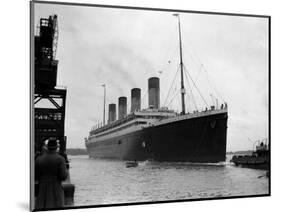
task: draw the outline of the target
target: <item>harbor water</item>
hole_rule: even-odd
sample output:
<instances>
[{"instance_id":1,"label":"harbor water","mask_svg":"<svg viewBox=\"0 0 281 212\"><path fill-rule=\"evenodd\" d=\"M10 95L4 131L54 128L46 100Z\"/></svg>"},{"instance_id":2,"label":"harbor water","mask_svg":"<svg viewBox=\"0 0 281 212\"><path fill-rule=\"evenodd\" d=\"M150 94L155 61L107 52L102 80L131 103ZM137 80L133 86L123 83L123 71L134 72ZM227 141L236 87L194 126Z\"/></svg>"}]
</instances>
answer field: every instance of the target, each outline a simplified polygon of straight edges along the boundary
<instances>
[{"instance_id":1,"label":"harbor water","mask_svg":"<svg viewBox=\"0 0 281 212\"><path fill-rule=\"evenodd\" d=\"M124 203L145 202L186 199L209 198L237 196L252 195L269 194L269 181L264 170L260 170L237 167L228 162L216 164L206 164L174 163L144 161L139 163L139 166L127 169L124 161L90 159L87 155L79 156L69 156L71 164L70 170L72 183L76 186L75 190L74 203L75 206L95 205Z\"/></svg>"}]
</instances>

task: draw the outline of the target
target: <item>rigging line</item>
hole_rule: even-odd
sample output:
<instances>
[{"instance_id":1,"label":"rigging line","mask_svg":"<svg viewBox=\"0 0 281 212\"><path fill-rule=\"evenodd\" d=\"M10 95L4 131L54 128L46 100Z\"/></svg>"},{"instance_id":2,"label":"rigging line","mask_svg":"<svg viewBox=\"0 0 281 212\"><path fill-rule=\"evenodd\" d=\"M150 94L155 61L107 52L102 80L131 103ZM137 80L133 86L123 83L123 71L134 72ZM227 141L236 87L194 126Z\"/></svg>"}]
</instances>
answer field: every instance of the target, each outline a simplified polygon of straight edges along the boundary
<instances>
[{"instance_id":1,"label":"rigging line","mask_svg":"<svg viewBox=\"0 0 281 212\"><path fill-rule=\"evenodd\" d=\"M195 83L199 77L200 74L203 68L202 69L203 65L204 64L200 64L200 65L199 69L195 78Z\"/></svg>"},{"instance_id":2,"label":"rigging line","mask_svg":"<svg viewBox=\"0 0 281 212\"><path fill-rule=\"evenodd\" d=\"M213 96L210 92L210 95L213 105L215 105L214 98L213 100Z\"/></svg>"},{"instance_id":3,"label":"rigging line","mask_svg":"<svg viewBox=\"0 0 281 212\"><path fill-rule=\"evenodd\" d=\"M146 89L146 91L143 95L141 99L141 103L143 104L144 99L148 93L148 89Z\"/></svg>"},{"instance_id":4,"label":"rigging line","mask_svg":"<svg viewBox=\"0 0 281 212\"><path fill-rule=\"evenodd\" d=\"M190 47L192 47L187 49L192 53L193 51L194 57L190 54L196 63L198 63L200 66L200 70L199 68L198 75L199 75L201 69L202 69L206 72L207 78L209 85L215 92L223 102L226 102L222 96L216 89L213 83L212 84L208 73L199 56L198 55L198 54L194 49L192 44L188 38L186 38L188 41ZM197 76L195 80L196 82L197 80ZM197 58L197 62L196 61Z\"/></svg>"},{"instance_id":5,"label":"rigging line","mask_svg":"<svg viewBox=\"0 0 281 212\"><path fill-rule=\"evenodd\" d=\"M199 57L197 52L196 52L194 47L193 44L193 43L189 38L185 37L186 41L188 41L188 46L190 47L186 49L188 49L189 52L190 50L191 56L193 53L194 57L193 57L195 62L197 62L200 66L202 63Z\"/></svg>"},{"instance_id":6,"label":"rigging line","mask_svg":"<svg viewBox=\"0 0 281 212\"><path fill-rule=\"evenodd\" d=\"M188 84L191 95L190 94L192 100L193 98L193 101L192 101L194 105L194 106L196 109L197 111L198 109L194 95L190 84L189 81L189 80L186 73L184 71L187 82L187 84Z\"/></svg>"},{"instance_id":7,"label":"rigging line","mask_svg":"<svg viewBox=\"0 0 281 212\"><path fill-rule=\"evenodd\" d=\"M186 74L185 72L185 75L186 83L188 87L188 91L190 91L190 95L186 95L190 97L190 101L188 101L189 103L190 110L191 108L190 102L192 101L195 106L194 102L196 101L193 99L191 98L193 98L193 94L192 89L190 85L190 83Z\"/></svg>"},{"instance_id":8,"label":"rigging line","mask_svg":"<svg viewBox=\"0 0 281 212\"><path fill-rule=\"evenodd\" d=\"M192 54L192 50L189 49L191 48L186 48L188 49L187 53L192 61L194 61L194 64L197 68L199 65L199 69L196 74L195 81L197 81L198 75L199 75L202 68L201 65L202 67L202 63L197 59L196 61L196 59ZM184 47L184 44L183 45Z\"/></svg>"},{"instance_id":9,"label":"rigging line","mask_svg":"<svg viewBox=\"0 0 281 212\"><path fill-rule=\"evenodd\" d=\"M197 110L196 100L195 102L195 100L191 86L188 78L185 72L184 71L185 75L186 81L190 91L190 99ZM190 107L191 109L191 104Z\"/></svg>"},{"instance_id":10,"label":"rigging line","mask_svg":"<svg viewBox=\"0 0 281 212\"><path fill-rule=\"evenodd\" d=\"M193 51L191 47L191 51L188 47L190 54L189 52L190 57L193 61L199 65L200 65L199 69L196 74L196 80L193 81L193 80L187 69L183 63L184 67L188 73L189 76L191 80L195 86L195 87L198 91L198 92L203 100L208 107L208 104L207 103L201 94L199 89L197 88L196 84L197 78L198 78L203 65L204 64L201 64L200 60L196 61L196 58L192 56L192 53ZM191 87L190 83L189 86L191 93L191 98L193 98L193 103L196 109L197 111L198 109L195 99L194 95L191 88ZM185 72L186 78L189 84L188 78ZM196 55L195 52L194 54Z\"/></svg>"},{"instance_id":11,"label":"rigging line","mask_svg":"<svg viewBox=\"0 0 281 212\"><path fill-rule=\"evenodd\" d=\"M196 110L198 110L198 109L195 99L192 89L187 76L185 72L183 73L185 73L185 77L190 91L190 99L192 102ZM192 54L189 53L190 56L192 57L189 57L195 61L195 63L197 62L193 59ZM185 52L182 53L184 58L185 55ZM189 106L191 110L191 105L189 101ZM183 45L184 47L184 44Z\"/></svg>"},{"instance_id":12,"label":"rigging line","mask_svg":"<svg viewBox=\"0 0 281 212\"><path fill-rule=\"evenodd\" d=\"M176 88L172 91L174 91L171 96L172 96L171 101L174 101L172 100L176 97L174 96L177 95L179 88L175 87ZM169 101L169 103L170 103L170 102Z\"/></svg>"},{"instance_id":13,"label":"rigging line","mask_svg":"<svg viewBox=\"0 0 281 212\"><path fill-rule=\"evenodd\" d=\"M177 71L173 81L170 87L169 92L165 100L165 104L167 104L170 98L172 98L175 93L177 89L177 85L176 83L178 76L179 70L178 68L178 71Z\"/></svg>"},{"instance_id":14,"label":"rigging line","mask_svg":"<svg viewBox=\"0 0 281 212\"><path fill-rule=\"evenodd\" d=\"M196 109L197 110L198 110L198 106L197 106L195 98L190 84L189 81L188 77L187 76L185 72L185 74L186 78L189 84L190 91L191 93L191 99L194 101L192 101L194 105L194 106Z\"/></svg>"},{"instance_id":15,"label":"rigging line","mask_svg":"<svg viewBox=\"0 0 281 212\"><path fill-rule=\"evenodd\" d=\"M164 106L165 105L167 101L171 91L174 83L177 75L180 69L178 68L181 66L178 66L177 70L174 76L174 78L169 89L168 93L164 102Z\"/></svg>"},{"instance_id":16,"label":"rigging line","mask_svg":"<svg viewBox=\"0 0 281 212\"><path fill-rule=\"evenodd\" d=\"M192 44L189 42L191 47L192 48L188 48L191 53L192 51L195 57L192 58L197 59L197 62L199 65L200 63L200 68L198 72L198 76L199 74L201 69L204 70L207 76L207 80L209 84L210 88L212 88L219 97L221 100L225 102L224 98L220 94L216 89L213 83L212 84L208 73L208 72L202 62L196 51L194 50ZM197 76L195 80L196 82L197 80ZM187 38L186 38L188 41L190 40ZM196 60L194 60L195 61L196 63Z\"/></svg>"},{"instance_id":17,"label":"rigging line","mask_svg":"<svg viewBox=\"0 0 281 212\"><path fill-rule=\"evenodd\" d=\"M186 110L187 112L192 110L190 103L191 102L190 97L188 92L186 92L185 99L186 106Z\"/></svg>"},{"instance_id":18,"label":"rigging line","mask_svg":"<svg viewBox=\"0 0 281 212\"><path fill-rule=\"evenodd\" d=\"M197 90L202 99L207 106L208 107L210 106L208 104L202 95L200 91L193 80L185 66L184 64L183 66L186 71L185 70L185 74L187 72L188 75L193 84Z\"/></svg>"},{"instance_id":19,"label":"rigging line","mask_svg":"<svg viewBox=\"0 0 281 212\"><path fill-rule=\"evenodd\" d=\"M200 75L204 69L204 68L203 64L200 63L195 61L194 59L194 61L200 65L200 66L196 74L196 76L194 80L192 78L190 74L189 73L188 71L188 73L192 81L194 85L197 85L196 84L198 81L198 79ZM210 89L216 90L211 86L211 84L209 80L207 75L207 79ZM200 92L200 90L195 86L196 88L197 89L199 94L201 95ZM202 95L201 97L206 104L208 105L204 99ZM195 106L197 110L198 110L197 106ZM205 71L207 74L206 70ZM193 97L195 100L194 96ZM195 101L194 102L196 105ZM194 58L193 56L192 58ZM186 67L185 68L186 70Z\"/></svg>"},{"instance_id":20,"label":"rigging line","mask_svg":"<svg viewBox=\"0 0 281 212\"><path fill-rule=\"evenodd\" d=\"M187 48L187 52L190 56L190 58L194 61L194 65L198 67L199 65L199 69L196 75L195 81L197 81L197 79L202 67L201 66L203 65L201 61L194 50L193 49L192 45L190 44L188 44L189 48ZM184 48L184 44L183 42L183 46ZM194 54L195 56L192 55ZM191 45L191 49L190 47Z\"/></svg>"},{"instance_id":21,"label":"rigging line","mask_svg":"<svg viewBox=\"0 0 281 212\"><path fill-rule=\"evenodd\" d=\"M175 98L176 97L181 93L179 92L175 92L175 94L167 106L167 107L172 103ZM179 91L178 89L177 91Z\"/></svg>"},{"instance_id":22,"label":"rigging line","mask_svg":"<svg viewBox=\"0 0 281 212\"><path fill-rule=\"evenodd\" d=\"M178 88L176 86L174 90L173 88L173 93L171 93L171 97L172 97L170 101L169 102L166 107L170 107L169 106L172 102L174 99L176 95L177 97L178 92Z\"/></svg>"},{"instance_id":23,"label":"rigging line","mask_svg":"<svg viewBox=\"0 0 281 212\"><path fill-rule=\"evenodd\" d=\"M212 85L212 83L210 83L210 81L208 77L208 74L205 68L204 69L204 65L202 64L195 51L192 50L192 47L190 51L189 49L190 53L190 58L199 66L200 66L196 74L196 76L194 80L194 83L195 85L198 80L199 76L201 72L201 71L205 71L207 75L207 80L209 84L209 87L215 91L217 93L215 89ZM192 51L194 53L195 57L192 55ZM197 57L197 61L196 59Z\"/></svg>"},{"instance_id":24,"label":"rigging line","mask_svg":"<svg viewBox=\"0 0 281 212\"><path fill-rule=\"evenodd\" d=\"M191 93L190 97L191 101L193 98L193 101L192 102L196 110L198 110L198 109L195 99L194 95L192 91L191 84L190 86L189 80L187 76L185 71L184 71L188 86ZM183 51L183 55L184 57L184 53ZM192 79L190 75L191 81ZM191 105L189 105L190 107L191 109Z\"/></svg>"},{"instance_id":25,"label":"rigging line","mask_svg":"<svg viewBox=\"0 0 281 212\"><path fill-rule=\"evenodd\" d=\"M186 106L188 106L187 111L192 111L192 108L190 103L192 101L191 98L191 97L187 91L186 96L186 101L188 105ZM189 100L190 98L190 101Z\"/></svg>"},{"instance_id":26,"label":"rigging line","mask_svg":"<svg viewBox=\"0 0 281 212\"><path fill-rule=\"evenodd\" d=\"M213 88L213 89L215 92L223 102L226 102L222 96L222 94L221 96L219 92L218 92L213 84L212 82L211 84L211 80L207 71L204 65L202 63L202 69L206 72L207 80L209 84L210 87Z\"/></svg>"}]
</instances>

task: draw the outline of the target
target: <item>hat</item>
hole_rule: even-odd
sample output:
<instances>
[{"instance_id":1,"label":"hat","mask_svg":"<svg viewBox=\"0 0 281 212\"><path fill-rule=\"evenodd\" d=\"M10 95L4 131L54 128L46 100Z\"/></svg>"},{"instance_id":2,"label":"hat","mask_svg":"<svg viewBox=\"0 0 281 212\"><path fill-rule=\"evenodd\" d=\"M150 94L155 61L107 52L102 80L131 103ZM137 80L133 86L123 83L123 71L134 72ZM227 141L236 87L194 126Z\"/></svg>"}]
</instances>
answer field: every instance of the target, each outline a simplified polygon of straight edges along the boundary
<instances>
[{"instance_id":1,"label":"hat","mask_svg":"<svg viewBox=\"0 0 281 212\"><path fill-rule=\"evenodd\" d=\"M53 150L57 149L58 146L57 141L55 138L50 138L47 145L48 149L49 150Z\"/></svg>"}]
</instances>

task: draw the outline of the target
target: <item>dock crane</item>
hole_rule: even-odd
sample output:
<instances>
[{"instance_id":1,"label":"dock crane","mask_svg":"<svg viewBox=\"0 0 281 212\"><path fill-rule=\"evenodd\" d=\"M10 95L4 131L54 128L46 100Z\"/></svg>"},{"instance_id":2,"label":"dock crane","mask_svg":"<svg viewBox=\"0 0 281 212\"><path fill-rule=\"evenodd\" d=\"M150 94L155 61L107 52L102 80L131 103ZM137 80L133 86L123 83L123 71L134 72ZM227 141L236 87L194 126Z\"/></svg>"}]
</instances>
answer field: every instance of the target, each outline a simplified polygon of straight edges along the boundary
<instances>
[{"instance_id":1,"label":"dock crane","mask_svg":"<svg viewBox=\"0 0 281 212\"><path fill-rule=\"evenodd\" d=\"M59 88L57 85L57 74L58 60L55 59L56 55L58 38L58 26L57 15L53 15L46 18L41 18L35 35L34 62L34 79L35 83L34 88L34 107L35 155L43 151L45 141L52 137L57 139L59 143L59 152L66 160L67 167L69 170L69 162L67 158L66 151L65 120L66 96L67 92L66 88ZM63 184L65 195L65 205L73 205L74 185L70 183L70 178L68 173L68 179ZM35 186L35 196L36 194L36 184Z\"/></svg>"}]
</instances>

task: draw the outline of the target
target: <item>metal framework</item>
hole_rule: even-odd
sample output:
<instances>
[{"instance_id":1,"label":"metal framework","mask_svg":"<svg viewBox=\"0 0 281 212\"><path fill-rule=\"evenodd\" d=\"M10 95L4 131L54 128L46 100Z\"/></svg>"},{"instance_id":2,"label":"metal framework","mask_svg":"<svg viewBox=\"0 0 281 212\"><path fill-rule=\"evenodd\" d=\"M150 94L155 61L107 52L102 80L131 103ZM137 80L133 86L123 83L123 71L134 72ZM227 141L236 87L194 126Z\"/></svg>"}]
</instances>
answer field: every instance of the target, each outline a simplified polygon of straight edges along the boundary
<instances>
[{"instance_id":1,"label":"metal framework","mask_svg":"<svg viewBox=\"0 0 281 212\"><path fill-rule=\"evenodd\" d=\"M54 137L58 139L60 143L60 152L63 153L65 152L66 142L65 129L64 131L65 123L64 125L65 117L65 113L66 93L67 93L66 89L46 89L42 90L38 89L35 89L34 101L35 113L35 145L36 145L35 149L40 152L44 143L44 141L51 137ZM40 102L44 102L42 101L47 100L52 107L39 107Z\"/></svg>"},{"instance_id":2,"label":"metal framework","mask_svg":"<svg viewBox=\"0 0 281 212\"><path fill-rule=\"evenodd\" d=\"M41 18L39 24L39 33L35 37L35 90L34 94L35 122L35 152L41 152L44 141L52 137L56 138L60 144L60 152L65 155L66 139L64 128L66 97L66 89L60 89L56 88L57 72L58 61L55 58L57 46L58 34L57 15L53 15L48 18ZM40 107L40 104L43 100L49 102L51 106L44 105Z\"/></svg>"},{"instance_id":3,"label":"metal framework","mask_svg":"<svg viewBox=\"0 0 281 212\"><path fill-rule=\"evenodd\" d=\"M40 18L39 32L35 37L35 87L33 100L34 100L35 137L35 153L42 153L44 142L51 137L56 138L59 142L59 152L65 158L67 167L69 170L69 162L67 158L66 151L65 120L66 95L67 91L66 88L57 88L56 84L57 78L57 70L58 62L55 58L57 47L58 33L57 20L57 16L53 15L48 18ZM66 181L62 184L65 195L65 205L73 205L74 201L74 193L75 187L70 181L69 172ZM38 184L35 183L35 197L36 195L36 187L38 191ZM45 104L47 101L48 105Z\"/></svg>"}]
</instances>

